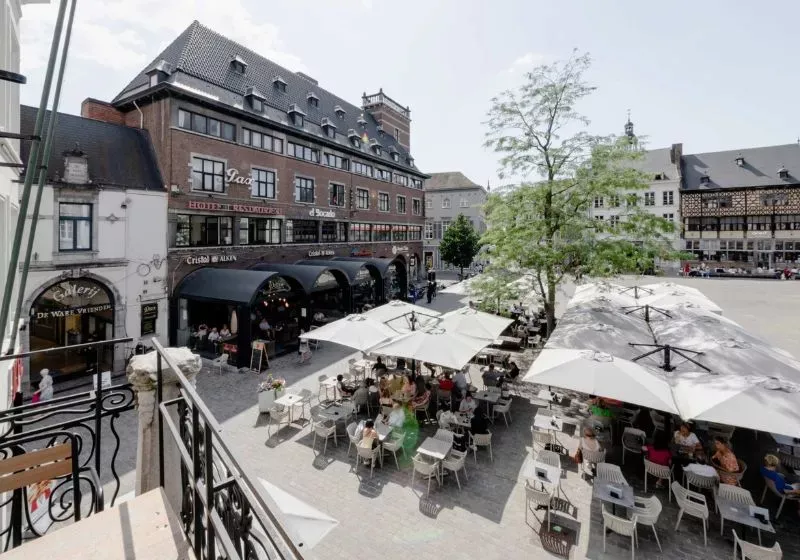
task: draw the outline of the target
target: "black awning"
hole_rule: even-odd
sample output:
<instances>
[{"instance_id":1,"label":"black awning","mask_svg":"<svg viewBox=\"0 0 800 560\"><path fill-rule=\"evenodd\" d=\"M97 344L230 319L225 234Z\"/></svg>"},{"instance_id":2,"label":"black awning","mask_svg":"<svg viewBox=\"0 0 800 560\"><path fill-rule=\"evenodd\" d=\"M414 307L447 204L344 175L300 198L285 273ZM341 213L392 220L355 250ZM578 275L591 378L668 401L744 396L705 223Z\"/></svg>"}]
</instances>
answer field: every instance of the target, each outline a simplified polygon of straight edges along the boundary
<instances>
[{"instance_id":1,"label":"black awning","mask_svg":"<svg viewBox=\"0 0 800 560\"><path fill-rule=\"evenodd\" d=\"M371 258L349 257L332 257L334 262L344 261L345 262L359 262L365 265L369 265L375 267L380 273L382 277L385 277L390 266L396 262L403 263L396 258L392 259L384 258Z\"/></svg>"},{"instance_id":2,"label":"black awning","mask_svg":"<svg viewBox=\"0 0 800 560\"><path fill-rule=\"evenodd\" d=\"M359 273L363 270L369 272L369 269L362 263L354 261L340 261L313 259L299 260L294 264L301 266L318 266L341 270L347 277L351 286L356 280Z\"/></svg>"},{"instance_id":3,"label":"black awning","mask_svg":"<svg viewBox=\"0 0 800 560\"><path fill-rule=\"evenodd\" d=\"M313 290L314 286L321 275L327 272L331 272L334 276L341 287L345 288L350 287L347 280L348 274L341 268L322 266L316 266L292 264L274 263L263 262L253 266L251 270L262 271L271 271L285 277L291 278L298 282L305 292L309 295Z\"/></svg>"},{"instance_id":4,"label":"black awning","mask_svg":"<svg viewBox=\"0 0 800 560\"><path fill-rule=\"evenodd\" d=\"M276 276L277 272L238 269L214 268L209 267L196 270L184 277L175 291L178 297L196 300L235 303L252 305L256 296L272 276Z\"/></svg>"}]
</instances>

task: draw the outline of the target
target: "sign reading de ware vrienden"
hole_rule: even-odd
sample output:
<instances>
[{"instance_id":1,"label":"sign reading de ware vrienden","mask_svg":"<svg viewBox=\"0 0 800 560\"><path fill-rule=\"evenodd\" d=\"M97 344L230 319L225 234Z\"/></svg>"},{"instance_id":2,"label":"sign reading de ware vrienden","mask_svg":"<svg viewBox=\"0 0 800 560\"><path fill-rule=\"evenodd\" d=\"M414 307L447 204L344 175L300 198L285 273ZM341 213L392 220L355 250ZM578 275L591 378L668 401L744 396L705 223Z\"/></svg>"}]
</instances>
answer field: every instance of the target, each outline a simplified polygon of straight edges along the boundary
<instances>
[{"instance_id":1,"label":"sign reading de ware vrienden","mask_svg":"<svg viewBox=\"0 0 800 560\"><path fill-rule=\"evenodd\" d=\"M66 317L75 315L79 315L95 313L111 310L112 308L111 304L98 304L100 305L87 306L74 308L45 311L35 313L36 318L39 319L55 317Z\"/></svg>"}]
</instances>

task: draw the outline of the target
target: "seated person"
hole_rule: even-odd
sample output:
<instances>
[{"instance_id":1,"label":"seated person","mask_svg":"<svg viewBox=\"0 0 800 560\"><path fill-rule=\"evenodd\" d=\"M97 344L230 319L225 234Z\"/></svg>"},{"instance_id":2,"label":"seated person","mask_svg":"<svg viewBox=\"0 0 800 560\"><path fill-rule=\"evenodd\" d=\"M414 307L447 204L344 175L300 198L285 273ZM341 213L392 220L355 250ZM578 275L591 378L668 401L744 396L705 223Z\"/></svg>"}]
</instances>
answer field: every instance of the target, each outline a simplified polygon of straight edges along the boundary
<instances>
[{"instance_id":1,"label":"seated person","mask_svg":"<svg viewBox=\"0 0 800 560\"><path fill-rule=\"evenodd\" d=\"M488 426L488 421L482 409L476 409L476 410L470 421L470 425L469 432L474 435L477 434L485 434L489 433Z\"/></svg>"},{"instance_id":2,"label":"seated person","mask_svg":"<svg viewBox=\"0 0 800 560\"><path fill-rule=\"evenodd\" d=\"M313 321L319 323L325 322L324 321L326 317L322 312L318 311L313 316Z\"/></svg>"},{"instance_id":3,"label":"seated person","mask_svg":"<svg viewBox=\"0 0 800 560\"><path fill-rule=\"evenodd\" d=\"M429 403L431 395L430 385L426 385L423 391L416 394L410 401L410 405L414 408L419 408Z\"/></svg>"},{"instance_id":4,"label":"seated person","mask_svg":"<svg viewBox=\"0 0 800 560\"><path fill-rule=\"evenodd\" d=\"M382 358L379 356L375 364L371 368L374 373L379 376L384 374L388 371L386 365L382 362Z\"/></svg>"},{"instance_id":5,"label":"seated person","mask_svg":"<svg viewBox=\"0 0 800 560\"><path fill-rule=\"evenodd\" d=\"M779 458L772 454L767 454L764 458L764 466L761 467L760 472L763 477L772 481L777 492L789 496L800 496L800 483L787 483ZM800 501L798 501L798 515L800 515Z\"/></svg>"},{"instance_id":6,"label":"seated person","mask_svg":"<svg viewBox=\"0 0 800 560\"><path fill-rule=\"evenodd\" d=\"M265 335L271 330L271 326L265 317L263 317L259 324L259 328Z\"/></svg>"},{"instance_id":7,"label":"seated person","mask_svg":"<svg viewBox=\"0 0 800 560\"><path fill-rule=\"evenodd\" d=\"M402 392L410 398L414 397L416 393L416 386L413 380L412 374L407 374L404 378L402 389Z\"/></svg>"},{"instance_id":8,"label":"seated person","mask_svg":"<svg viewBox=\"0 0 800 560\"><path fill-rule=\"evenodd\" d=\"M690 429L689 425L686 423L682 423L679 427L678 431L675 432L673 438L674 443L682 448L691 451L703 449L701 443L698 437Z\"/></svg>"},{"instance_id":9,"label":"seated person","mask_svg":"<svg viewBox=\"0 0 800 560\"><path fill-rule=\"evenodd\" d=\"M360 384L355 390L352 395L353 397L353 401L357 404L361 403L365 403L368 401L369 393L367 388L364 384Z\"/></svg>"},{"instance_id":10,"label":"seated person","mask_svg":"<svg viewBox=\"0 0 800 560\"><path fill-rule=\"evenodd\" d=\"M229 329L227 324L223 324L223 325L219 332L219 335L221 339L225 339L231 336L231 332Z\"/></svg>"},{"instance_id":11,"label":"seated person","mask_svg":"<svg viewBox=\"0 0 800 560\"><path fill-rule=\"evenodd\" d=\"M399 401L395 400L392 404L392 411L389 415L387 423L394 428L402 428L405 422L406 412Z\"/></svg>"},{"instance_id":12,"label":"seated person","mask_svg":"<svg viewBox=\"0 0 800 560\"><path fill-rule=\"evenodd\" d=\"M670 466L672 453L669 448L669 438L666 432L659 430L656 434L652 445L644 445L642 448L645 453L645 458L649 461L656 464L664 466ZM663 487L663 480L659 479L656 484L657 489Z\"/></svg>"},{"instance_id":13,"label":"seated person","mask_svg":"<svg viewBox=\"0 0 800 560\"><path fill-rule=\"evenodd\" d=\"M513 381L514 380L519 376L520 372L519 368L515 362L509 362L509 366L508 370L507 377Z\"/></svg>"},{"instance_id":14,"label":"seated person","mask_svg":"<svg viewBox=\"0 0 800 560\"><path fill-rule=\"evenodd\" d=\"M735 485L739 484L735 474L739 472L739 465L736 457L727 441L721 437L716 437L714 443L715 452L711 459L712 464L717 467L720 480L721 483Z\"/></svg>"},{"instance_id":15,"label":"seated person","mask_svg":"<svg viewBox=\"0 0 800 560\"><path fill-rule=\"evenodd\" d=\"M379 388L375 384L375 380L371 378L367 378L366 380L365 378L365 385L369 393L377 393L379 392Z\"/></svg>"},{"instance_id":16,"label":"seated person","mask_svg":"<svg viewBox=\"0 0 800 560\"><path fill-rule=\"evenodd\" d=\"M443 391L452 391L454 384L451 378L450 372L445 372L442 377L439 381L439 389Z\"/></svg>"},{"instance_id":17,"label":"seated person","mask_svg":"<svg viewBox=\"0 0 800 560\"><path fill-rule=\"evenodd\" d=\"M370 419L371 420L367 420L362 431L362 437L358 444L361 447L369 449L375 449L379 444L379 435L374 426L374 421Z\"/></svg>"},{"instance_id":18,"label":"seated person","mask_svg":"<svg viewBox=\"0 0 800 560\"><path fill-rule=\"evenodd\" d=\"M464 399L460 402L459 411L461 412L470 414L474 414L478 408L478 404L473 398L472 394L469 392L467 392Z\"/></svg>"},{"instance_id":19,"label":"seated person","mask_svg":"<svg viewBox=\"0 0 800 560\"><path fill-rule=\"evenodd\" d=\"M197 334L199 337L203 337L207 336L208 332L208 328L206 324L202 323L201 323L198 328Z\"/></svg>"},{"instance_id":20,"label":"seated person","mask_svg":"<svg viewBox=\"0 0 800 560\"><path fill-rule=\"evenodd\" d=\"M345 384L343 375L339 374L337 377L337 388L343 397L344 396L349 397L353 395L355 391L355 388L351 386Z\"/></svg>"},{"instance_id":21,"label":"seated person","mask_svg":"<svg viewBox=\"0 0 800 560\"><path fill-rule=\"evenodd\" d=\"M593 429L589 426L585 427L575 456L576 462L583 462L585 472L593 475L595 465L589 462L584 459L584 451L598 452L601 451L602 447Z\"/></svg>"},{"instance_id":22,"label":"seated person","mask_svg":"<svg viewBox=\"0 0 800 560\"><path fill-rule=\"evenodd\" d=\"M219 341L220 337L220 335L216 327L212 329L210 333L208 333L208 341L212 343L215 343Z\"/></svg>"},{"instance_id":23,"label":"seated person","mask_svg":"<svg viewBox=\"0 0 800 560\"><path fill-rule=\"evenodd\" d=\"M493 363L489 363L487 367L483 368L482 369L482 374L487 375L485 374L495 375L498 373L495 369L495 364Z\"/></svg>"}]
</instances>

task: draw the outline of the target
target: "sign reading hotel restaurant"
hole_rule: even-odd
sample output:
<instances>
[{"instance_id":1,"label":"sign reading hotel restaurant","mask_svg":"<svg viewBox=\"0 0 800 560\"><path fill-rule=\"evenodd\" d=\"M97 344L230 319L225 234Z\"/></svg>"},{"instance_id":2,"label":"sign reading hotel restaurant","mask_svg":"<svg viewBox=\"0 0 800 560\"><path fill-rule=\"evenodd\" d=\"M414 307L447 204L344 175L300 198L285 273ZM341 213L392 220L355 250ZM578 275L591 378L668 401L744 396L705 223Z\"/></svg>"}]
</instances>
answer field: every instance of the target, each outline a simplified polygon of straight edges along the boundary
<instances>
[{"instance_id":1,"label":"sign reading hotel restaurant","mask_svg":"<svg viewBox=\"0 0 800 560\"><path fill-rule=\"evenodd\" d=\"M408 246L392 246L392 254L396 254L404 252L408 252L409 250Z\"/></svg>"},{"instance_id":2,"label":"sign reading hotel restaurant","mask_svg":"<svg viewBox=\"0 0 800 560\"><path fill-rule=\"evenodd\" d=\"M193 265L210 264L214 264L228 262L236 262L237 258L236 255L222 254L217 255L195 255L187 256L185 260L186 264Z\"/></svg>"},{"instance_id":3,"label":"sign reading hotel restaurant","mask_svg":"<svg viewBox=\"0 0 800 560\"><path fill-rule=\"evenodd\" d=\"M336 253L332 250L312 250L308 252L308 257L334 256Z\"/></svg>"},{"instance_id":4,"label":"sign reading hotel restaurant","mask_svg":"<svg viewBox=\"0 0 800 560\"><path fill-rule=\"evenodd\" d=\"M211 211L220 211L241 213L269 215L282 215L283 210L280 208L256 205L238 204L212 202L208 202L200 200L188 200L188 209Z\"/></svg>"},{"instance_id":5,"label":"sign reading hotel restaurant","mask_svg":"<svg viewBox=\"0 0 800 560\"><path fill-rule=\"evenodd\" d=\"M322 210L315 208L310 210L309 214L311 217L334 218L336 217L335 211L331 210Z\"/></svg>"}]
</instances>

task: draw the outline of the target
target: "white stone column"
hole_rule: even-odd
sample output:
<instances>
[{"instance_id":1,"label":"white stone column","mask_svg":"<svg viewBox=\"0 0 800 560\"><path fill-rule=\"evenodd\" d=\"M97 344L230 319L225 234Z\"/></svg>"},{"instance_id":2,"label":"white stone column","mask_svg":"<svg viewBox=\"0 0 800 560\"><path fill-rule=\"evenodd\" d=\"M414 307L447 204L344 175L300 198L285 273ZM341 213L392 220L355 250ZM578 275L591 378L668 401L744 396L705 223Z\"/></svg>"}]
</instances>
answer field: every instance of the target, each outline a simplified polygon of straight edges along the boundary
<instances>
[{"instance_id":1,"label":"white stone column","mask_svg":"<svg viewBox=\"0 0 800 560\"><path fill-rule=\"evenodd\" d=\"M156 404L157 362L157 352L151 352L147 354L134 356L127 368L128 379L136 393L138 417L138 439L137 443L135 492L137 496L159 487L159 439ZM163 428L164 446L165 492L175 511L179 513L181 504L180 455L176 442L165 421ZM201 358L185 348L166 348L165 352L193 386L202 365ZM180 397L180 386L177 376L162 357L163 400L168 401ZM170 409L170 416L176 426L180 427L176 406Z\"/></svg>"}]
</instances>

